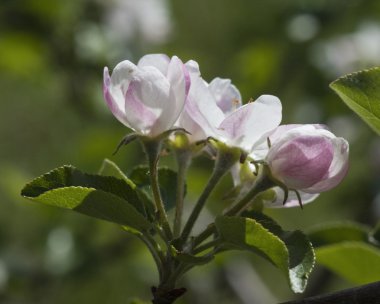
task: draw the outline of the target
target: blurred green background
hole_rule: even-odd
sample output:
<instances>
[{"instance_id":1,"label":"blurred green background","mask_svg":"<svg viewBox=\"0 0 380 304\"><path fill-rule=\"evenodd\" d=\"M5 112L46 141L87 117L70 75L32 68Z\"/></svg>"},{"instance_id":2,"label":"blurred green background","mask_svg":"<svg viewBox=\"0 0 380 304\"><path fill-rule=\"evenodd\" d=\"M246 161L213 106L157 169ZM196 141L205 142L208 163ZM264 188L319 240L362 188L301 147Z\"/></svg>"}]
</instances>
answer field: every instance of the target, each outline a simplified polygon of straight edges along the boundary
<instances>
[{"instance_id":1,"label":"blurred green background","mask_svg":"<svg viewBox=\"0 0 380 304\"><path fill-rule=\"evenodd\" d=\"M376 0L304 0L207 0L65 0L0 0L0 223L0 303L39 303L126 303L134 297L150 300L149 288L156 283L157 276L153 261L141 243L114 225L65 211L32 203L20 197L20 190L25 182L62 164L71 164L88 172L97 172L104 158L109 157L127 172L135 165L144 161L139 144L134 143L112 156L115 147L128 130L113 117L102 100L102 68L107 65L112 69L120 60L127 59L136 62L143 54L161 52L178 56L185 61L191 59L198 61L204 78L208 81L217 76L231 78L241 91L244 101L266 94L277 95L283 102L283 123L327 123L336 135L349 139L351 151L351 168L347 177L339 187L325 194L303 209L266 210L285 228L305 230L315 225L339 219L349 219L373 226L380 215L380 139L350 111L328 87L329 83L343 74L380 64L380 2ZM228 304L273 303L353 286L353 282L345 281L319 266L313 273L306 294L299 296L292 294L282 273L261 258L240 251L221 255L211 264L192 271L180 282L190 290L179 303L211 303ZM195 159L189 174L190 183L187 204L191 205L208 178L212 164L206 157ZM227 177L214 194L208 210L221 211L223 190L232 183ZM213 217L210 211L201 219L204 226ZM162 163L174 166L170 154Z\"/></svg>"}]
</instances>

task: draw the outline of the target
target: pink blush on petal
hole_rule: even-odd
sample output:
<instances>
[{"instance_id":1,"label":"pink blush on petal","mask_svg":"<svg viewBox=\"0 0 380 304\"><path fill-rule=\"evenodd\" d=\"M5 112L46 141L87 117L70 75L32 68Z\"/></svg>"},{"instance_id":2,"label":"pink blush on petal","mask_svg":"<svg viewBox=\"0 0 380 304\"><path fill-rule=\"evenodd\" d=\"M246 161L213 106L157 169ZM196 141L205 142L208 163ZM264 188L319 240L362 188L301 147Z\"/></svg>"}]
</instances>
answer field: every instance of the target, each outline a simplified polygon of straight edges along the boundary
<instances>
[{"instance_id":1,"label":"pink blush on petal","mask_svg":"<svg viewBox=\"0 0 380 304\"><path fill-rule=\"evenodd\" d=\"M333 147L329 139L323 137L311 136L299 136L284 145L278 149L276 154L270 161L274 176L276 176L291 188L295 188L297 189L309 187L321 180L327 174L333 158Z\"/></svg>"}]
</instances>

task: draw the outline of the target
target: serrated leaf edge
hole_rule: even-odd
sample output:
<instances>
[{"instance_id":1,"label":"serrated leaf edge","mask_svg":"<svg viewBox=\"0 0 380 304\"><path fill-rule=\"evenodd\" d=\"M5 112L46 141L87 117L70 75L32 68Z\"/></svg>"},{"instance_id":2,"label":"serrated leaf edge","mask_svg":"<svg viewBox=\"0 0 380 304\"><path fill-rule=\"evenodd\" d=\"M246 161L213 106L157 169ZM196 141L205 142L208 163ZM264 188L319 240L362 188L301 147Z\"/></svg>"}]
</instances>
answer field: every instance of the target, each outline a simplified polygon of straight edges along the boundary
<instances>
[{"instance_id":1,"label":"serrated leaf edge","mask_svg":"<svg viewBox=\"0 0 380 304\"><path fill-rule=\"evenodd\" d=\"M355 77L358 75L363 74L361 73L366 73L374 71L380 71L380 67L374 67L366 69L365 69L346 74L338 78L329 84L329 85L332 89L333 87L336 83L351 77Z\"/></svg>"},{"instance_id":2,"label":"serrated leaf edge","mask_svg":"<svg viewBox=\"0 0 380 304\"><path fill-rule=\"evenodd\" d=\"M287 247L285 242L280 238L263 226L257 221L253 219L249 218L245 218L245 220L249 220L254 222L260 225L262 229L263 229L273 237L279 240L282 244L287 254L287 266L285 270L287 274L287 276L286 276L289 281L290 288L291 288L293 292L297 293L301 293L305 290L300 290L293 288L293 284L291 284L292 281L291 274L290 270L294 268L290 268L290 260L289 251ZM308 237L303 232L299 230L296 230L292 232L298 231L302 233L308 241L313 257L312 265L310 269L305 275L306 275L306 279L308 279L316 263L316 256L314 248ZM232 245L236 248L236 244L232 243L233 242L226 241L227 244L231 244ZM268 257L270 260L272 264L274 262L273 261ZM228 218L232 218L234 217L230 217ZM264 252L265 256L267 256ZM281 270L284 271L284 269Z\"/></svg>"}]
</instances>

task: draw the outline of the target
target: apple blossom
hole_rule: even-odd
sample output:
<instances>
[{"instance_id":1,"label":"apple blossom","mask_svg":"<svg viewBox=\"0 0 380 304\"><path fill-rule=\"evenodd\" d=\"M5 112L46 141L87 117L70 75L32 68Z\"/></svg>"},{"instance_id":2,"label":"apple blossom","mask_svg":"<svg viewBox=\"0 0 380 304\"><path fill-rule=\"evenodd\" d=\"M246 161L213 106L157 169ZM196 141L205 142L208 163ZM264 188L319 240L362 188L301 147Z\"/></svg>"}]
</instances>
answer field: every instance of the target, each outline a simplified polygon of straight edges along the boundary
<instances>
[{"instance_id":1,"label":"apple blossom","mask_svg":"<svg viewBox=\"0 0 380 304\"><path fill-rule=\"evenodd\" d=\"M236 163L231 169L231 174L234 186L238 188L241 194L242 195L246 194L252 187L256 179L257 169L252 163L248 162L242 163ZM271 208L290 207L294 207L299 206L299 201L296 193L292 191L288 193L286 204L284 205L285 194L284 190L277 186L274 186L267 190L266 191L266 195L260 197L261 201L265 207ZM313 194L307 193L302 191L298 191L303 205L313 201L319 196L319 193Z\"/></svg>"},{"instance_id":2,"label":"apple blossom","mask_svg":"<svg viewBox=\"0 0 380 304\"><path fill-rule=\"evenodd\" d=\"M241 106L242 102L240 93L236 87L232 84L230 79L214 78L209 84L201 78L198 62L191 60L185 63L185 65L190 74L191 83L188 98L191 103L199 102L203 103L202 107L208 108L211 112L216 106L220 109L217 113L217 116L222 111L223 115L227 115L237 108ZM201 125L193 118L192 111L194 107L190 105L185 107L179 119L176 124L176 126L183 128L189 132L187 136L191 142L194 142L204 140L213 132L209 129L213 126L207 126L208 122L207 116L202 122Z\"/></svg>"},{"instance_id":3,"label":"apple blossom","mask_svg":"<svg viewBox=\"0 0 380 304\"><path fill-rule=\"evenodd\" d=\"M236 87L232 85L230 80L226 79L216 78L208 85L200 76L198 65L193 61L186 64L190 72L191 84L187 103L177 125L184 128L192 134L191 139L193 141L204 139L208 137L212 137L224 143L228 146L239 148L246 152L250 152L253 145L265 135L274 130L279 124L281 120L281 102L277 97L270 95L262 95L255 101L241 106L241 97L239 92Z\"/></svg>"},{"instance_id":4,"label":"apple blossom","mask_svg":"<svg viewBox=\"0 0 380 304\"><path fill-rule=\"evenodd\" d=\"M334 187L339 184L348 171L348 164L349 146L346 140L335 135L320 125L289 125L278 128L269 138L272 144L266 156L265 161L268 165L274 178L285 185L289 190L299 190L306 193L314 194L326 191Z\"/></svg>"},{"instance_id":5,"label":"apple blossom","mask_svg":"<svg viewBox=\"0 0 380 304\"><path fill-rule=\"evenodd\" d=\"M182 62L178 57L174 56L171 59L165 55L161 54L150 54L142 57L137 65L127 60L121 62L115 67L110 77L107 66L104 70L104 78L103 89L104 97L110 110L119 121L139 134L144 136L155 137L172 128L184 107L190 85L190 79L188 71Z\"/></svg>"}]
</instances>

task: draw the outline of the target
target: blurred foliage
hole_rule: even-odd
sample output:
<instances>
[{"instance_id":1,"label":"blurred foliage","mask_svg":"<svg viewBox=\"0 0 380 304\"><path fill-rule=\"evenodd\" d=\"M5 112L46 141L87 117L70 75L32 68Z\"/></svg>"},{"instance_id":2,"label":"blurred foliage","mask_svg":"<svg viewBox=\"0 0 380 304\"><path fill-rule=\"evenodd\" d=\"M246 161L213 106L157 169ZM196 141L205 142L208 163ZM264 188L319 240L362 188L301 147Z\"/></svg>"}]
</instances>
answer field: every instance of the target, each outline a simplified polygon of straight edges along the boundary
<instances>
[{"instance_id":1,"label":"blurred foliage","mask_svg":"<svg viewBox=\"0 0 380 304\"><path fill-rule=\"evenodd\" d=\"M134 297L149 300L149 287L155 284L157 277L149 254L138 240L110 224L60 210L31 203L20 197L20 189L27 180L60 165L71 164L90 172L97 172L104 158L109 157L127 172L144 160L138 143L133 143L112 157L112 152L127 130L112 117L103 102L101 88L103 66L108 65L111 69L119 61L126 58L135 61L147 52L163 52L198 61L205 79L209 81L216 76L231 78L241 91L245 101L265 93L279 96L284 106L283 123L327 123L336 134L347 138L351 146L351 169L345 181L334 190L324 194L315 202L300 209L267 210L286 230L304 229L333 220L350 219L373 227L380 214L380 139L350 111L328 87L329 83L342 74L380 64L380 2L376 0L315 0L266 1L254 0L170 0L73 0L61 1L39 0L3 0L0 4L0 143L0 207L0 303L126 303ZM211 264L192 271L182 282L190 289L181 303L271 303L295 298L278 270L260 258L237 252L223 255ZM322 267L318 267L311 277L311 282L303 297L350 286L356 283L341 279ZM189 206L207 181L213 163L206 157L194 159L189 175L187 202ZM216 212L227 206L223 198L232 183L227 177L214 193L209 205L209 211ZM171 156L162 159L162 164L175 168ZM203 216L203 226L213 216L211 212Z\"/></svg>"}]
</instances>

